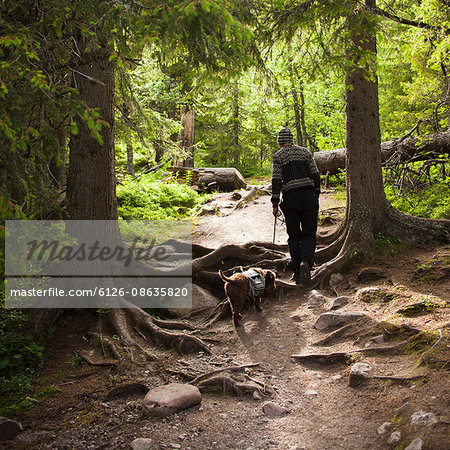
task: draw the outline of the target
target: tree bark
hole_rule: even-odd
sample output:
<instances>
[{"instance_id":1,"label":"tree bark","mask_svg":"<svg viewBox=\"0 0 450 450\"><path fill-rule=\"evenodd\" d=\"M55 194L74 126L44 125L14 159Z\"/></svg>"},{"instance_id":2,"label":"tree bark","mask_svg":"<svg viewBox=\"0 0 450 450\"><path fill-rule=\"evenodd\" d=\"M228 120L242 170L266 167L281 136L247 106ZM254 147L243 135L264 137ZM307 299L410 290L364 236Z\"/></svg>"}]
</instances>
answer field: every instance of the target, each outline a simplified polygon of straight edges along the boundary
<instances>
[{"instance_id":1,"label":"tree bark","mask_svg":"<svg viewBox=\"0 0 450 450\"><path fill-rule=\"evenodd\" d=\"M300 118L302 133L302 141L300 145L306 146L307 145L307 141L309 138L306 130L305 109L305 104L304 93L303 84L301 81L300 84L299 94L300 100ZM313 153L314 152L314 148L312 148Z\"/></svg>"},{"instance_id":2,"label":"tree bark","mask_svg":"<svg viewBox=\"0 0 450 450\"><path fill-rule=\"evenodd\" d=\"M233 145L233 151L234 163L237 164L239 163L240 152L239 147L239 137L240 131L239 116L240 112L239 105L239 94L238 85L236 81L233 96L233 142L232 147Z\"/></svg>"},{"instance_id":3,"label":"tree bark","mask_svg":"<svg viewBox=\"0 0 450 450\"><path fill-rule=\"evenodd\" d=\"M65 185L65 164L66 156L67 134L67 127L62 127L56 130L56 134L59 145L58 151L53 157L49 167L52 176L52 180L54 184L58 189L63 190Z\"/></svg>"},{"instance_id":4,"label":"tree bark","mask_svg":"<svg viewBox=\"0 0 450 450\"><path fill-rule=\"evenodd\" d=\"M348 68L346 75L346 142L347 156L346 165L347 187L347 203L346 216L334 242L319 252L329 256L329 251L338 252L335 257L320 267L315 273L313 279L315 283L324 283L329 277L332 271L339 271L350 260L358 255L365 257L371 254L371 248L375 235L379 234L409 243L428 242L450 242L450 220L432 220L413 217L399 212L390 205L385 196L382 177L378 98L378 88L376 76L376 45L375 32L368 16L355 6L355 12L346 20L352 41L347 49ZM366 5L369 9L375 6L375 0L366 0ZM367 63L361 65L362 56Z\"/></svg>"},{"instance_id":5,"label":"tree bark","mask_svg":"<svg viewBox=\"0 0 450 450\"><path fill-rule=\"evenodd\" d=\"M130 142L128 142L126 146L127 148L127 174L130 175L134 176L134 163L133 158L134 160L133 152L133 148Z\"/></svg>"},{"instance_id":6,"label":"tree bark","mask_svg":"<svg viewBox=\"0 0 450 450\"><path fill-rule=\"evenodd\" d=\"M195 149L194 145L195 143L195 112L194 108L188 109L187 107L183 107L181 111L181 124L183 128L180 131L178 138L181 148L188 153L188 156L184 159L183 164L184 167L194 167Z\"/></svg>"},{"instance_id":7,"label":"tree bark","mask_svg":"<svg viewBox=\"0 0 450 450\"><path fill-rule=\"evenodd\" d=\"M384 193L381 164L381 138L379 123L378 85L375 72L376 56L376 43L375 32L362 12L355 12L354 16L349 19L352 46L347 51L348 60L357 65L350 64L345 77L346 91L346 140L347 158L346 163L347 185L347 220L349 225L357 235L356 239L360 242L369 242L373 240L373 233L377 218L382 216L386 199ZM360 58L365 55L370 55L371 60L364 67L360 67ZM366 0L366 5L376 4L374 0Z\"/></svg>"},{"instance_id":8,"label":"tree bark","mask_svg":"<svg viewBox=\"0 0 450 450\"><path fill-rule=\"evenodd\" d=\"M298 94L295 88L293 76L291 72L291 92L293 100L294 113L295 121L295 126L297 134L297 144L300 146L304 145L303 144L303 136L302 132L300 114Z\"/></svg>"},{"instance_id":9,"label":"tree bark","mask_svg":"<svg viewBox=\"0 0 450 450\"><path fill-rule=\"evenodd\" d=\"M104 123L100 131L102 143L93 137L90 130L84 120L78 115L74 119L78 129L77 134L70 137L69 171L67 181L68 212L71 219L92 220L117 220L114 138L114 64L108 60L111 54L111 47L101 47L88 53L84 52L85 46L82 38L77 46L81 51L81 58L73 74L75 86L79 93L80 100L84 102L88 108L94 108L98 110L101 119Z\"/></svg>"},{"instance_id":10,"label":"tree bark","mask_svg":"<svg viewBox=\"0 0 450 450\"><path fill-rule=\"evenodd\" d=\"M157 164L160 163L164 155L164 149L163 144L162 131L160 131L157 139L154 143L155 151L155 161Z\"/></svg>"}]
</instances>

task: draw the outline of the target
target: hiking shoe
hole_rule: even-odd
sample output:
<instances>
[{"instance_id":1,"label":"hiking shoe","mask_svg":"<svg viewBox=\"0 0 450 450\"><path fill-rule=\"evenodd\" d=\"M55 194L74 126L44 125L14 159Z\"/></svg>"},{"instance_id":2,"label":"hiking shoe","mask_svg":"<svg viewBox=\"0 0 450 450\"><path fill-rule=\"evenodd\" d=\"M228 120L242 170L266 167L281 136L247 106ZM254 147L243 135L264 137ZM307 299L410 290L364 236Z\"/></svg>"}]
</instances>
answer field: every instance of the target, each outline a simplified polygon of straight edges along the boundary
<instances>
[{"instance_id":1,"label":"hiking shoe","mask_svg":"<svg viewBox=\"0 0 450 450\"><path fill-rule=\"evenodd\" d=\"M300 271L298 268L293 274L290 280L295 282L295 284L301 284L301 276Z\"/></svg>"},{"instance_id":2,"label":"hiking shoe","mask_svg":"<svg viewBox=\"0 0 450 450\"><path fill-rule=\"evenodd\" d=\"M300 265L300 271L299 269L300 275L300 283L304 285L308 285L311 281L310 264L306 261L302 261Z\"/></svg>"}]
</instances>

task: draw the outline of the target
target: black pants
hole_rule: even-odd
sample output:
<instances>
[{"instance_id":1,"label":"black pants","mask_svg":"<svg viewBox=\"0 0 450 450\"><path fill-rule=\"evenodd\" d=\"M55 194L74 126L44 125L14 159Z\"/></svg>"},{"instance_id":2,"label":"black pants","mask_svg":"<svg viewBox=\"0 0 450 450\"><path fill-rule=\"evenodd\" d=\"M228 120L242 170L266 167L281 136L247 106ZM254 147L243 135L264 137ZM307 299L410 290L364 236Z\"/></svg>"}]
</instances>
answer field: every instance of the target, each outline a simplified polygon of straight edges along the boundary
<instances>
[{"instance_id":1,"label":"black pants","mask_svg":"<svg viewBox=\"0 0 450 450\"><path fill-rule=\"evenodd\" d=\"M316 243L317 224L319 204L319 195L313 189L302 189L294 191L288 192L283 196L283 200L280 206L285 218L288 236L288 243L291 260L288 264L287 268L296 271L302 261L307 261L312 268L314 262Z\"/></svg>"}]
</instances>

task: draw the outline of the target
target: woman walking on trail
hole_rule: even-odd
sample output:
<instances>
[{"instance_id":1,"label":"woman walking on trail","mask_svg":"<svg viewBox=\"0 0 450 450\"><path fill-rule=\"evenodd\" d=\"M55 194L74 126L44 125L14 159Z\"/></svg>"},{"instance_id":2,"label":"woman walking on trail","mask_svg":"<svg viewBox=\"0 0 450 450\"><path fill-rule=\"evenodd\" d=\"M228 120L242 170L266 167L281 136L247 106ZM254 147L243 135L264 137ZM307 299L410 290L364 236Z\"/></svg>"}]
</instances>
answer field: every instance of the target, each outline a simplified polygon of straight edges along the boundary
<instances>
[{"instance_id":1,"label":"woman walking on trail","mask_svg":"<svg viewBox=\"0 0 450 450\"><path fill-rule=\"evenodd\" d=\"M292 279L298 284L308 284L312 278L310 272L314 262L316 243L316 237L320 189L320 175L311 152L306 148L294 145L293 133L290 128L286 127L278 132L277 140L280 150L273 155L272 180L272 194L273 216L279 215L279 206L285 217L288 239L288 245L291 259L286 267L294 272ZM282 194L282 201L280 205L280 194Z\"/></svg>"}]
</instances>

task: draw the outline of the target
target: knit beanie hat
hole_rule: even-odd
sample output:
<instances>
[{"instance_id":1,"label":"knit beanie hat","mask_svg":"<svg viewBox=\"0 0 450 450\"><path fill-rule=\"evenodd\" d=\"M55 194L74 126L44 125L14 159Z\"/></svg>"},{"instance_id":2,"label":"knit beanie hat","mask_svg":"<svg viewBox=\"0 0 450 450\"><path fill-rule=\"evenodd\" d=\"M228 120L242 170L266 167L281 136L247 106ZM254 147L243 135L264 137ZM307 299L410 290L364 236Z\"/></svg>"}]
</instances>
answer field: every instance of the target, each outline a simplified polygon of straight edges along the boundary
<instances>
[{"instance_id":1,"label":"knit beanie hat","mask_svg":"<svg viewBox=\"0 0 450 450\"><path fill-rule=\"evenodd\" d=\"M289 127L285 127L279 131L277 138L277 142L279 145L286 144L292 144L294 143L294 139L293 134L290 128Z\"/></svg>"}]
</instances>

